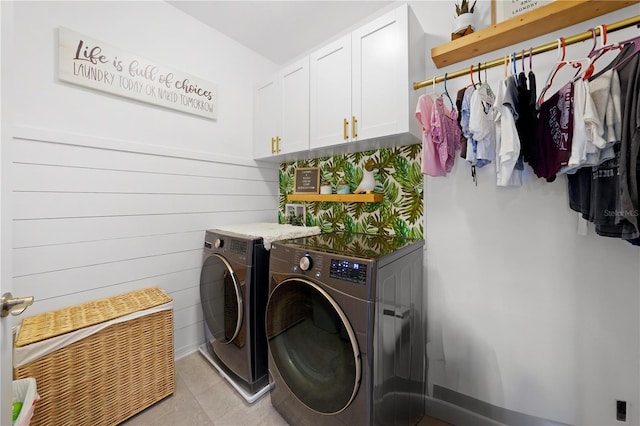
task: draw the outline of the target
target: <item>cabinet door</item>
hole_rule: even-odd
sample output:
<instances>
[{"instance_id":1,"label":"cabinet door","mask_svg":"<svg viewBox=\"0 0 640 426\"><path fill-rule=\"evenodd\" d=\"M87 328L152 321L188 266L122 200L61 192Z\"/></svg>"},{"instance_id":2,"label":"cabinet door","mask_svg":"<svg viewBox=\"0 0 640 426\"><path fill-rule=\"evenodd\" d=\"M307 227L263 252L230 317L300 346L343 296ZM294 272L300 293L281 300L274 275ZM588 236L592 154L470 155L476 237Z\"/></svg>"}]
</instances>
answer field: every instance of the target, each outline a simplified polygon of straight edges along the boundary
<instances>
[{"instance_id":1,"label":"cabinet door","mask_svg":"<svg viewBox=\"0 0 640 426\"><path fill-rule=\"evenodd\" d=\"M320 49L310 55L310 148L316 148L339 144L349 140L351 119L351 36L347 35ZM343 125L345 118L348 123L346 130Z\"/></svg>"},{"instance_id":2,"label":"cabinet door","mask_svg":"<svg viewBox=\"0 0 640 426\"><path fill-rule=\"evenodd\" d=\"M309 149L309 111L310 107L309 100L310 93L309 80L310 76L309 65L309 56L283 69L280 74L281 100L281 109L282 113L281 124L281 129L278 135L280 139L278 144L279 154L291 153Z\"/></svg>"},{"instance_id":3,"label":"cabinet door","mask_svg":"<svg viewBox=\"0 0 640 426\"><path fill-rule=\"evenodd\" d=\"M269 157L276 154L276 146L275 139L279 132L281 114L279 81L277 78L256 87L254 93L253 124L254 122L253 137L253 157L257 159Z\"/></svg>"},{"instance_id":4,"label":"cabinet door","mask_svg":"<svg viewBox=\"0 0 640 426\"><path fill-rule=\"evenodd\" d=\"M406 8L398 8L352 32L352 56L353 60L352 93L352 114L357 120L356 129L357 139L361 140L395 134L406 130L407 117L408 69L408 28Z\"/></svg>"}]
</instances>

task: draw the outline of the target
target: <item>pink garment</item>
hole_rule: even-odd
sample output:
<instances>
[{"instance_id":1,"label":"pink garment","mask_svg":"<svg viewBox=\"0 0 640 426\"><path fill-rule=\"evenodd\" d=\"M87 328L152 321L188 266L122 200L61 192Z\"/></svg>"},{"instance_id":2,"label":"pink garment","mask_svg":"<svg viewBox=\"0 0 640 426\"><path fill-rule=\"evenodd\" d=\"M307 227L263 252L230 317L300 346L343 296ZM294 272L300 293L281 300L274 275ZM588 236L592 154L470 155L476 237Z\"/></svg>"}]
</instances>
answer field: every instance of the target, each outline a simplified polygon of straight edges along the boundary
<instances>
[{"instance_id":1,"label":"pink garment","mask_svg":"<svg viewBox=\"0 0 640 426\"><path fill-rule=\"evenodd\" d=\"M438 147L434 144L431 133L432 129L431 121L433 105L433 99L427 95L421 95L418 101L416 109L416 117L422 126L422 140L423 144L422 155L422 173L431 176L445 176L446 174L439 157L438 151Z\"/></svg>"},{"instance_id":2,"label":"pink garment","mask_svg":"<svg viewBox=\"0 0 640 426\"><path fill-rule=\"evenodd\" d=\"M448 110L445 105L442 96L436 98L432 109L431 122L431 136L434 144L437 148L438 155L441 165L446 173L451 171L453 167L455 159L456 151L461 149L461 130L457 121L457 113L456 109Z\"/></svg>"}]
</instances>

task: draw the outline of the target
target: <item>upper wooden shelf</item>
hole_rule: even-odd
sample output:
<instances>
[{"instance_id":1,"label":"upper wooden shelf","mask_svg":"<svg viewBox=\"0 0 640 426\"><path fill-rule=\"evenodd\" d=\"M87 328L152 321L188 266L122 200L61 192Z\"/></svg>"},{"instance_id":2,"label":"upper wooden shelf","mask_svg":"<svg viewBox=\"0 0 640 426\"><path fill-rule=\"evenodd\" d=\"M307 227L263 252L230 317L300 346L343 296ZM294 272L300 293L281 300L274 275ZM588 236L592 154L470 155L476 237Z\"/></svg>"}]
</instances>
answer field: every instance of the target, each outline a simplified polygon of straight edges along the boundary
<instances>
[{"instance_id":1,"label":"upper wooden shelf","mask_svg":"<svg viewBox=\"0 0 640 426\"><path fill-rule=\"evenodd\" d=\"M432 59L438 69L453 64L543 35L635 4L640 3L640 0L620 1L604 0L555 0L553 2L523 14L462 37L431 49Z\"/></svg>"},{"instance_id":2,"label":"upper wooden shelf","mask_svg":"<svg viewBox=\"0 0 640 426\"><path fill-rule=\"evenodd\" d=\"M290 194L286 196L289 201L313 201L336 202L383 202L383 194L377 193L373 193L371 194Z\"/></svg>"}]
</instances>

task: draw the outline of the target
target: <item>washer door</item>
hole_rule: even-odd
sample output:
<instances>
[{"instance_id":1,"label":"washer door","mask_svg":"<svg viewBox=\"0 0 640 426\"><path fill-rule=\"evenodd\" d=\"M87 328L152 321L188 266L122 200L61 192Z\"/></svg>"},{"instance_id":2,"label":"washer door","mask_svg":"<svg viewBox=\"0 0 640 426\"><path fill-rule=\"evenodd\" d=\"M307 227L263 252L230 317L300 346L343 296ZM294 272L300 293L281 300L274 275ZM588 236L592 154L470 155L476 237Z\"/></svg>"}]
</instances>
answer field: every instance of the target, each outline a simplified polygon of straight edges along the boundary
<instances>
[{"instance_id":1,"label":"washer door","mask_svg":"<svg viewBox=\"0 0 640 426\"><path fill-rule=\"evenodd\" d=\"M283 281L272 291L268 301L266 317L266 327L269 350L278 372L296 397L305 405L318 412L328 414L335 414L347 408L358 391L361 377L360 353L355 334L346 316L335 300L317 284L303 279L288 279Z\"/></svg>"},{"instance_id":2,"label":"washer door","mask_svg":"<svg viewBox=\"0 0 640 426\"><path fill-rule=\"evenodd\" d=\"M219 343L227 344L233 342L240 332L242 324L243 303L242 290L238 279L231 266L225 258L217 254L211 254L205 261L202 268L200 282L200 293L205 322L210 332Z\"/></svg>"}]
</instances>

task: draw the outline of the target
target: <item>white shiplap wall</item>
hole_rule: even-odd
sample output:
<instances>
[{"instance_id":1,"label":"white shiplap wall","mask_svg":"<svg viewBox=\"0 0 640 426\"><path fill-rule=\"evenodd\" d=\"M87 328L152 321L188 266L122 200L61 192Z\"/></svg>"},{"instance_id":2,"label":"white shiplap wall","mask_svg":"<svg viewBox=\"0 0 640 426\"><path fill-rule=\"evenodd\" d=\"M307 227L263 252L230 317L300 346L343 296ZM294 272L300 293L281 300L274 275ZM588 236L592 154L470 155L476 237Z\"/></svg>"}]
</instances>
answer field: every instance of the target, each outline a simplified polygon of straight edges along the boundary
<instances>
[{"instance_id":1,"label":"white shiplap wall","mask_svg":"<svg viewBox=\"0 0 640 426\"><path fill-rule=\"evenodd\" d=\"M202 321L198 286L205 230L216 225L276 220L277 200L277 170L268 164L266 168L243 164L228 164L209 159L190 158L110 149L93 144L59 143L60 134L51 135L50 140L42 140L42 131L36 137L21 137L13 139L13 286L16 293L35 296L36 302L29 311L31 315L68 306L83 300L91 300L155 285L167 291L174 298L176 355L180 356L193 350L203 338Z\"/></svg>"},{"instance_id":2,"label":"white shiplap wall","mask_svg":"<svg viewBox=\"0 0 640 426\"><path fill-rule=\"evenodd\" d=\"M194 351L204 339L199 280L205 229L228 224L277 221L278 197L278 165L257 163L249 158L252 151L251 112L253 82L262 80L276 65L193 19L164 1L50 2L16 2L13 8L14 46L11 57L2 56L14 65L1 83L12 108L10 120L3 116L3 124L9 128L4 144L3 168L11 181L3 195L10 201L11 229L11 291L18 295L34 295L36 302L23 316L13 318L15 324L32 315L151 286L161 286L174 300L175 342L176 358ZM155 62L215 82L219 88L219 115L215 121L67 84L57 79L57 30L61 25Z\"/></svg>"}]
</instances>

